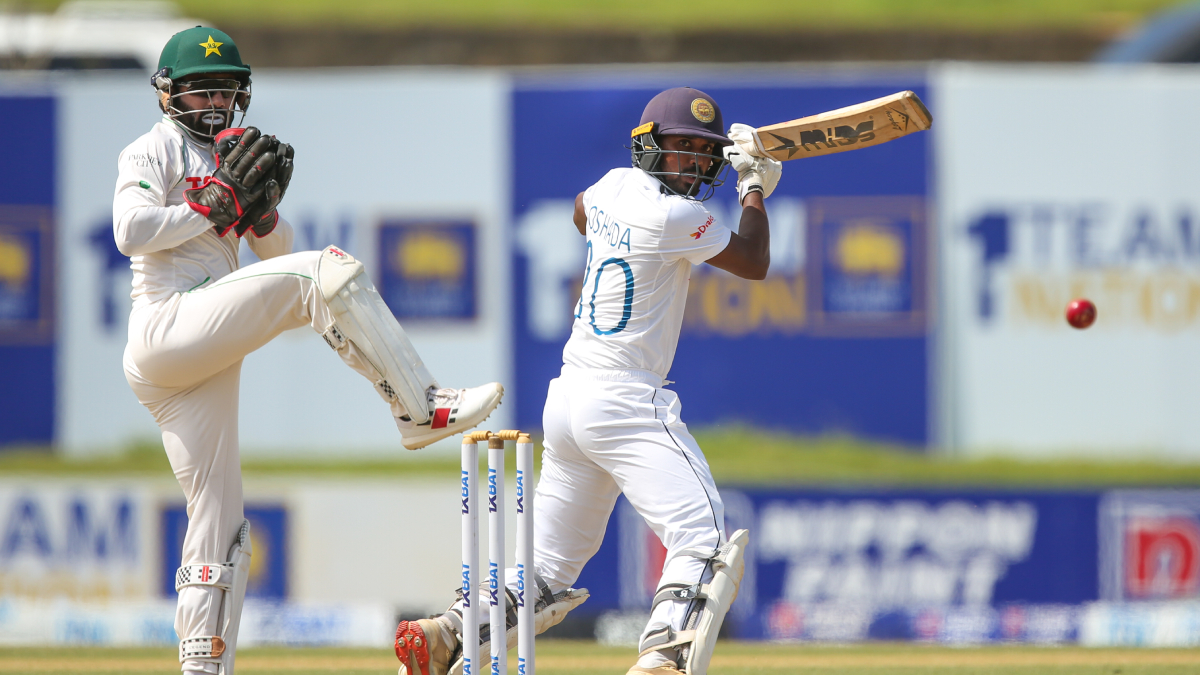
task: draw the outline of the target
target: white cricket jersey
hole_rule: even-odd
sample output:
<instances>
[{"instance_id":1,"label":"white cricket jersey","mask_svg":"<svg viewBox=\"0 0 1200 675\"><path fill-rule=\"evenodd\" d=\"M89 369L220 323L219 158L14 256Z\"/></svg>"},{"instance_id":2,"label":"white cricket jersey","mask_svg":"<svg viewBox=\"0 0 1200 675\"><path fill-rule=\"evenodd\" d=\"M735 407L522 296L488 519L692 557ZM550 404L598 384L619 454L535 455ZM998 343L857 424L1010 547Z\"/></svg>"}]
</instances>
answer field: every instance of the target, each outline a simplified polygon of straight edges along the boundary
<instances>
[{"instance_id":1,"label":"white cricket jersey","mask_svg":"<svg viewBox=\"0 0 1200 675\"><path fill-rule=\"evenodd\" d=\"M646 370L665 378L673 362L683 317L692 264L701 264L722 251L729 242L732 230L716 220L700 202L662 193L662 183L638 168L613 169L584 193L583 200L586 216L587 260L581 294L576 306L572 333L564 349L564 364L584 368Z\"/></svg>"},{"instance_id":2,"label":"white cricket jersey","mask_svg":"<svg viewBox=\"0 0 1200 675\"><path fill-rule=\"evenodd\" d=\"M182 191L200 185L216 168L212 145L199 143L165 116L152 129L125 148L120 154L113 208L114 234L119 251L130 256L134 274L132 295L135 307L209 284L237 269L239 239L231 232L224 237L218 237L210 221L185 203ZM273 232L260 239L248 234L246 238L255 254L263 260L291 252L293 233L291 226L280 218Z\"/></svg>"}]
</instances>

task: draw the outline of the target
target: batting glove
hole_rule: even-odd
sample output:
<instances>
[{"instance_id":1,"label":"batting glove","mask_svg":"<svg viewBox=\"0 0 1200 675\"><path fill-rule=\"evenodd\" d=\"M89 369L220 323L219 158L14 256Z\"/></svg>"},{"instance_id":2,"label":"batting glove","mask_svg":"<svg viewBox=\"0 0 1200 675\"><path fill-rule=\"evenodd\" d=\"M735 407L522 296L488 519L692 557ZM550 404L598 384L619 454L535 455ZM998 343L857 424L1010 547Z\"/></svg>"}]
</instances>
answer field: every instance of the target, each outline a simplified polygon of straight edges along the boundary
<instances>
[{"instance_id":1,"label":"batting glove","mask_svg":"<svg viewBox=\"0 0 1200 675\"><path fill-rule=\"evenodd\" d=\"M743 124L733 124L730 129L729 138L734 141L733 145L724 147L724 154L731 166L738 174L737 188L740 202L751 192L758 191L766 198L773 192L781 177L782 165L779 161L766 156L761 151L754 128Z\"/></svg>"}]
</instances>

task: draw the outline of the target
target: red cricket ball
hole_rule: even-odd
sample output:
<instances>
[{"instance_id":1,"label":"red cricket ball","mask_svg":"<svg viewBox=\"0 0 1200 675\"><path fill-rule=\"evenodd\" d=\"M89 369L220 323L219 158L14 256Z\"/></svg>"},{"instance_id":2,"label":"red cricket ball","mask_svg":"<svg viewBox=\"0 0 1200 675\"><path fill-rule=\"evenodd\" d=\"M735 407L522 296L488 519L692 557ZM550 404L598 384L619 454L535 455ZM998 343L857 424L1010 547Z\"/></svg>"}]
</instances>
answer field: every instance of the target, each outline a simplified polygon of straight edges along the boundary
<instances>
[{"instance_id":1,"label":"red cricket ball","mask_svg":"<svg viewBox=\"0 0 1200 675\"><path fill-rule=\"evenodd\" d=\"M1068 323L1073 327L1081 330L1090 327L1094 322L1097 315L1097 311L1095 305L1089 300L1082 298L1071 301L1066 308L1066 318Z\"/></svg>"}]
</instances>

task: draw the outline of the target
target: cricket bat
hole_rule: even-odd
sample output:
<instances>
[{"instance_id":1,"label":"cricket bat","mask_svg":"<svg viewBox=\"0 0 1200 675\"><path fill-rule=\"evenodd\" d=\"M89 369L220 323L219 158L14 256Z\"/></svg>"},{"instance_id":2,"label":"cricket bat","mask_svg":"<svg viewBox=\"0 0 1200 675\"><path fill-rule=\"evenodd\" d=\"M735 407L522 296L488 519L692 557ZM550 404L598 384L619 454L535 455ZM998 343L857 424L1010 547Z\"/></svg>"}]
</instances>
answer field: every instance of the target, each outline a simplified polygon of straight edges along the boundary
<instances>
[{"instance_id":1,"label":"cricket bat","mask_svg":"<svg viewBox=\"0 0 1200 675\"><path fill-rule=\"evenodd\" d=\"M919 97L912 91L905 91L877 99L799 119L758 128L756 132L761 153L781 161L820 156L879 145L912 133L929 129L932 121L931 115Z\"/></svg>"}]
</instances>

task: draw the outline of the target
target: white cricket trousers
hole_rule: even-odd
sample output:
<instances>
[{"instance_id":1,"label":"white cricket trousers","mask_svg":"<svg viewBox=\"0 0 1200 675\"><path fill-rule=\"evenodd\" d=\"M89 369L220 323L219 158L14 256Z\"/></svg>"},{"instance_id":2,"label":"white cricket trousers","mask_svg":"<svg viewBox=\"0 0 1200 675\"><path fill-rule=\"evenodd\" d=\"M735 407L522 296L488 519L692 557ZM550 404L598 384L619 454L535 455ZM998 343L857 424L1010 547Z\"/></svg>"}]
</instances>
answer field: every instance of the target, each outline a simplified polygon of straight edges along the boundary
<instances>
[{"instance_id":1,"label":"white cricket trousers","mask_svg":"<svg viewBox=\"0 0 1200 675\"><path fill-rule=\"evenodd\" d=\"M623 493L668 550L659 584L673 582L692 584L709 581L708 562L679 552L696 547L714 549L725 542L724 509L704 455L680 418L681 407L677 394L661 388L662 379L646 371L593 370L564 366L560 377L550 381L543 418L545 436L541 475L535 493L535 567L555 593L573 586L586 562L597 552L618 495ZM686 601L661 602L652 614L650 623L663 622L681 630L688 606Z\"/></svg>"},{"instance_id":2,"label":"white cricket trousers","mask_svg":"<svg viewBox=\"0 0 1200 675\"><path fill-rule=\"evenodd\" d=\"M201 289L176 294L153 304L134 307L129 320L129 338L124 357L125 376L140 402L148 408L161 428L164 447L187 501L188 525L182 549L182 565L225 562L244 518L238 437L239 382L242 359L284 331L306 325L324 333L333 318L315 281L320 252L301 252L269 259L238 270ZM221 635L218 622L223 591L209 586L190 586L180 590L175 625L179 639ZM373 382L373 371L351 346L342 360ZM222 637L227 643L224 675L232 674L236 635ZM183 671L218 672L216 663L184 662Z\"/></svg>"}]
</instances>

